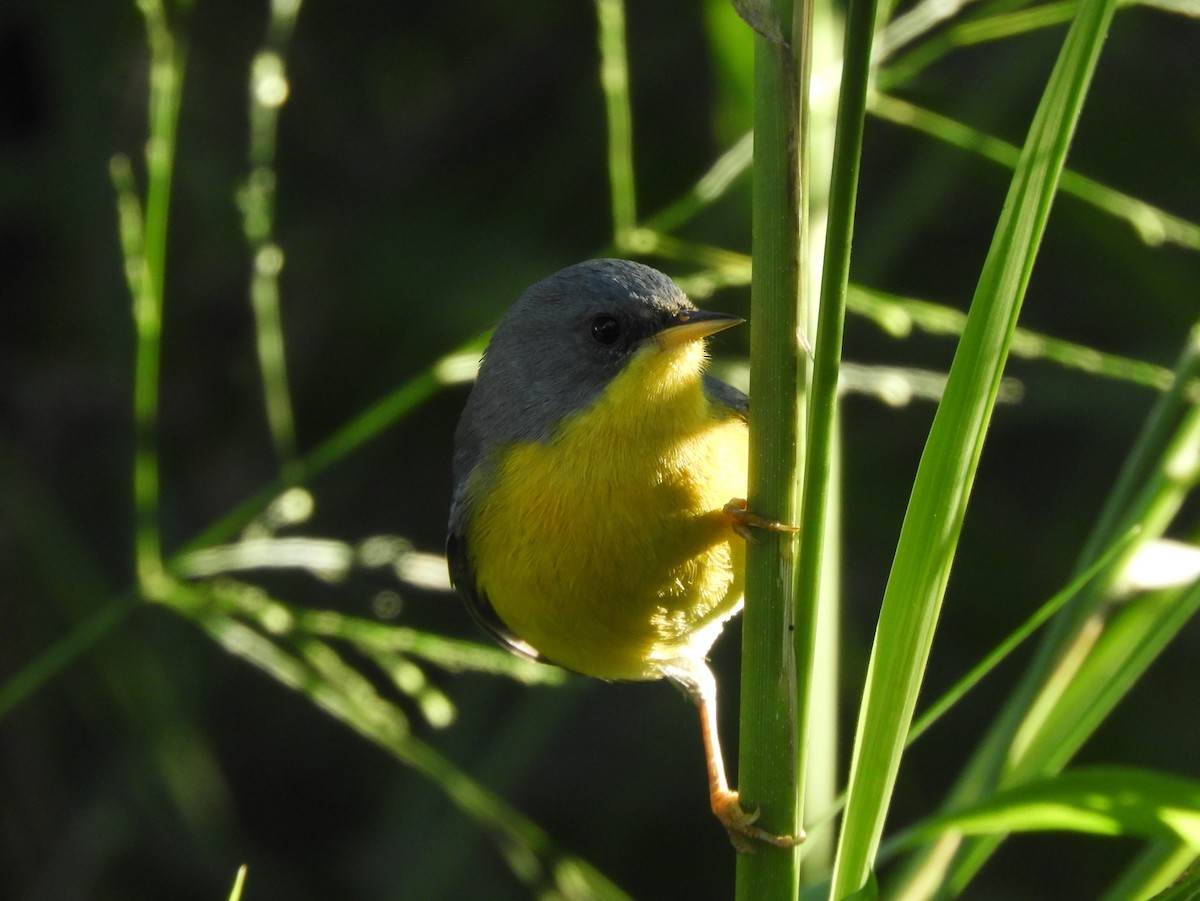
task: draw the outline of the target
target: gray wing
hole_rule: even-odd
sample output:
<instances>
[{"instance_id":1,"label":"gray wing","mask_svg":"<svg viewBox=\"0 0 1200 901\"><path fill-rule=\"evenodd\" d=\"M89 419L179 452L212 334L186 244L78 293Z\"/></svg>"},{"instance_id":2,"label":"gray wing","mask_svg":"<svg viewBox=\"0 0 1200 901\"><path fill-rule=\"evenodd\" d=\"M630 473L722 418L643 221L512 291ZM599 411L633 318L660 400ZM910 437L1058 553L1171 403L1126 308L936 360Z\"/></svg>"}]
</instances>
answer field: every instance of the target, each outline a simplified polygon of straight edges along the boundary
<instances>
[{"instance_id":1,"label":"gray wing","mask_svg":"<svg viewBox=\"0 0 1200 901\"><path fill-rule=\"evenodd\" d=\"M455 486L451 503L446 550L450 580L475 622L498 642L521 656L536 660L543 659L532 646L518 638L499 616L484 592L479 589L469 552L467 536L471 510L467 487L480 463L480 441L476 431L469 426L474 420L465 413L456 432L453 474Z\"/></svg>"},{"instance_id":2,"label":"gray wing","mask_svg":"<svg viewBox=\"0 0 1200 901\"><path fill-rule=\"evenodd\" d=\"M703 387L708 398L730 409L736 413L743 419L747 419L749 408L749 397L738 389L719 380L705 372L703 376Z\"/></svg>"},{"instance_id":3,"label":"gray wing","mask_svg":"<svg viewBox=\"0 0 1200 901\"><path fill-rule=\"evenodd\" d=\"M447 538L446 552L451 583L463 599L472 619L485 631L501 644L520 656L533 660L545 662L544 658L533 647L516 636L501 619L492 606L485 593L479 590L469 556L466 535L452 529Z\"/></svg>"}]
</instances>

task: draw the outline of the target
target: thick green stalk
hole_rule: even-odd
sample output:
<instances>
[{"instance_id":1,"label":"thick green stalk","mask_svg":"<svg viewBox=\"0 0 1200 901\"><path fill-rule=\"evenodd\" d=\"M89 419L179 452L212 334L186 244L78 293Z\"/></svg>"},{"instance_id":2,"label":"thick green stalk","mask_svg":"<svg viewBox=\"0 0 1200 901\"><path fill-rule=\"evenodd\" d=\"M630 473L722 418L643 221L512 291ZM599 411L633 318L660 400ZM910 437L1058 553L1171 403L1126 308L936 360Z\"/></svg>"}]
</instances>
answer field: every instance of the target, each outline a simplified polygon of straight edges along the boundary
<instances>
[{"instance_id":1,"label":"thick green stalk","mask_svg":"<svg viewBox=\"0 0 1200 901\"><path fill-rule=\"evenodd\" d=\"M754 513L780 522L795 523L798 511L797 489L802 428L801 383L805 370L797 337L801 316L801 255L805 246L802 219L799 152L802 140L796 48L793 44L793 22L805 27L808 19L803 2L794 17L791 0L776 0L738 9L755 30L755 163L753 197L753 259L751 329L751 379L749 507ZM793 649L788 630L792 626L796 541L790 534L764 533L759 541L748 545L743 636L739 785L744 807L761 809L761 825L772 832L794 834L799 830L798 763L796 734L797 690ZM738 899L793 899L799 888L799 853L763 847L757 854L740 856L737 869ZM802 46L807 39L806 28L801 27Z\"/></svg>"}]
</instances>

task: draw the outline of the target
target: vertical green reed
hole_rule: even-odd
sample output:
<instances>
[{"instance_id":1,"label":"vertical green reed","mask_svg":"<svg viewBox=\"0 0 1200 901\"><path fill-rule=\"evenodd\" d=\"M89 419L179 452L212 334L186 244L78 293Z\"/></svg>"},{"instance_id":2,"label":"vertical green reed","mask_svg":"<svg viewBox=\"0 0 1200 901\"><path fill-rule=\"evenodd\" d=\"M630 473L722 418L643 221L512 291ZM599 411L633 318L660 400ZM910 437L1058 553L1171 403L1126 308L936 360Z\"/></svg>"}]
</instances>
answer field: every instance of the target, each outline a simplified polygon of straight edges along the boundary
<instances>
[{"instance_id":1,"label":"vertical green reed","mask_svg":"<svg viewBox=\"0 0 1200 901\"><path fill-rule=\"evenodd\" d=\"M825 242L821 260L821 281L813 340L812 376L807 395L807 439L804 457L803 491L794 642L798 662L800 707L797 730L801 755L802 804L804 773L810 768L807 751L828 739L809 734L813 720L809 707L822 687L813 684L813 678L836 679L836 672L814 669L817 653L816 642L837 643L837 592L828 589L838 565L836 476L839 383L851 253L868 84L871 71L871 49L876 8L875 0L850 0L845 33L841 85L838 94L832 161L827 197ZM801 66L801 85L809 85L811 61ZM808 166L802 166L806 210L808 206ZM836 725L836 716L830 712L822 721L828 728ZM810 37L804 56L810 61L813 56ZM809 5L807 29L811 33L813 10ZM802 121L808 118L807 104L801 104ZM823 648L824 656L836 655L836 648ZM802 132L807 138L810 131L805 120ZM832 784L825 794L833 795Z\"/></svg>"},{"instance_id":2,"label":"vertical green reed","mask_svg":"<svg viewBox=\"0 0 1200 901\"><path fill-rule=\"evenodd\" d=\"M804 301L801 269L806 240L803 214L800 155L803 145L800 88L793 24L801 25L802 40L807 40L807 4L777 0L738 10L755 30L755 149L753 199L753 266L750 327L751 377L749 508L756 514L782 522L795 523L799 510L798 485L803 428L801 403L805 370L798 334ZM759 542L748 546L744 621L738 783L744 807L761 809L761 825L772 832L795 834L799 829L796 663L791 639L797 543L794 534L764 533ZM799 852L766 848L738 859L736 896L740 899L795 898L799 883Z\"/></svg>"}]
</instances>

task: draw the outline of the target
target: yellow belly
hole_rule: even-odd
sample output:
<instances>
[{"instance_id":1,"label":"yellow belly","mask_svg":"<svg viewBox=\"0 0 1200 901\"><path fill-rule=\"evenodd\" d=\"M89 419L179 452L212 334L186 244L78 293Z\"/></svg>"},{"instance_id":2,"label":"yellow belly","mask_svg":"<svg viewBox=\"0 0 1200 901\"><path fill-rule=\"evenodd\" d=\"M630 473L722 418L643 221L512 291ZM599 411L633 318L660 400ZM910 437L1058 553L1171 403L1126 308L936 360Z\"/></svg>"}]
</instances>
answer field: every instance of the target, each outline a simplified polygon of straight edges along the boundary
<instances>
[{"instance_id":1,"label":"yellow belly","mask_svg":"<svg viewBox=\"0 0 1200 901\"><path fill-rule=\"evenodd\" d=\"M644 392L631 399L643 374L634 369L615 380L599 403L566 421L550 442L518 444L498 451L485 489L476 496L468 537L476 580L504 624L552 662L585 674L610 679L658 679L668 663L704 656L726 620L739 609L743 591L743 548L722 508L731 498L746 496L746 424L726 411L710 408L696 377L646 408ZM633 400L647 415L630 415Z\"/></svg>"}]
</instances>

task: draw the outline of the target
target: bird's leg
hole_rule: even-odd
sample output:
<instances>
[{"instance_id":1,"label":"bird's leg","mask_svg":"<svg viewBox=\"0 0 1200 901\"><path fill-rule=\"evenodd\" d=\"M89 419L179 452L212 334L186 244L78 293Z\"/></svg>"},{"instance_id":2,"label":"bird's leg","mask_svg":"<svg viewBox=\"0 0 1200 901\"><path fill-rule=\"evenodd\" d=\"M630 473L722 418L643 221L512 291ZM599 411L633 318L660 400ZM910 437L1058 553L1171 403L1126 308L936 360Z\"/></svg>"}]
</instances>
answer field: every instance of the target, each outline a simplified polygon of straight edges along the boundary
<instances>
[{"instance_id":1,"label":"bird's leg","mask_svg":"<svg viewBox=\"0 0 1200 901\"><path fill-rule=\"evenodd\" d=\"M763 530L784 533L795 533L800 531L799 527L760 516L751 512L747 508L747 500L743 498L733 498L723 507L723 512L732 518L732 527L737 534L749 542L757 544L759 541L753 530Z\"/></svg>"},{"instance_id":2,"label":"bird's leg","mask_svg":"<svg viewBox=\"0 0 1200 901\"><path fill-rule=\"evenodd\" d=\"M741 806L738 791L729 789L718 732L715 678L702 663L703 673L693 672L693 678L681 683L698 706L705 750L712 811L728 832L732 844L740 853L753 853L757 850L755 842L761 842L783 849L793 848L804 840L803 832L797 837L775 834L754 825L760 814L758 810L748 812Z\"/></svg>"}]
</instances>

